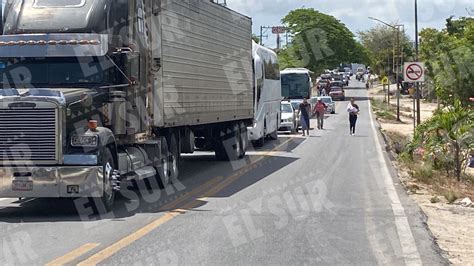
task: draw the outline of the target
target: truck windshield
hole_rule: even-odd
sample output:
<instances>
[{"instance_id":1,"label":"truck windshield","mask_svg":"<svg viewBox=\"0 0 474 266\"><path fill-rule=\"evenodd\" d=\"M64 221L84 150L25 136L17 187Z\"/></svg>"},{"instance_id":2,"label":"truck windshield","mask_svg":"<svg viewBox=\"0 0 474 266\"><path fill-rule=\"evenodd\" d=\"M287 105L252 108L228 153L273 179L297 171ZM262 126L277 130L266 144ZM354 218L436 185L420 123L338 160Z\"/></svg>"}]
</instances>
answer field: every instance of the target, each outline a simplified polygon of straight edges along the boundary
<instances>
[{"instance_id":1,"label":"truck windshield","mask_svg":"<svg viewBox=\"0 0 474 266\"><path fill-rule=\"evenodd\" d=\"M119 81L120 77L117 73L116 69L110 61L104 58L38 58L32 59L0 59L0 76L3 78L1 84L3 88L18 88L53 87L78 87L113 84Z\"/></svg>"},{"instance_id":2,"label":"truck windshield","mask_svg":"<svg viewBox=\"0 0 474 266\"><path fill-rule=\"evenodd\" d=\"M282 74L281 78L282 84L282 96L289 99L302 99L305 97L309 97L311 93L310 82L309 76L306 74Z\"/></svg>"}]
</instances>

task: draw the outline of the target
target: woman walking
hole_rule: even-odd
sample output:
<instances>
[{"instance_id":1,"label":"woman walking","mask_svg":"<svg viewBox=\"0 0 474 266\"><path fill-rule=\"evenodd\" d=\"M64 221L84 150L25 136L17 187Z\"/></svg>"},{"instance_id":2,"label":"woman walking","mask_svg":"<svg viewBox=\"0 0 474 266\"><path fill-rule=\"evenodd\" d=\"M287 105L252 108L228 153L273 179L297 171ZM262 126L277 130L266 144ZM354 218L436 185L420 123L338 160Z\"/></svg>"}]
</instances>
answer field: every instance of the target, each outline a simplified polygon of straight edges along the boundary
<instances>
[{"instance_id":1,"label":"woman walking","mask_svg":"<svg viewBox=\"0 0 474 266\"><path fill-rule=\"evenodd\" d=\"M356 125L358 117L360 110L359 106L356 104L355 103L355 99L353 98L351 98L351 100L349 104L348 105L347 110L349 114L350 130L350 134L351 136L355 135L356 129Z\"/></svg>"},{"instance_id":2,"label":"woman walking","mask_svg":"<svg viewBox=\"0 0 474 266\"><path fill-rule=\"evenodd\" d=\"M306 131L308 136L310 135L309 130L310 132L310 119L311 107L309 103L308 102L307 98L304 98L303 102L299 105L299 108L298 115L301 115L300 118L303 134L303 136L306 136Z\"/></svg>"}]
</instances>

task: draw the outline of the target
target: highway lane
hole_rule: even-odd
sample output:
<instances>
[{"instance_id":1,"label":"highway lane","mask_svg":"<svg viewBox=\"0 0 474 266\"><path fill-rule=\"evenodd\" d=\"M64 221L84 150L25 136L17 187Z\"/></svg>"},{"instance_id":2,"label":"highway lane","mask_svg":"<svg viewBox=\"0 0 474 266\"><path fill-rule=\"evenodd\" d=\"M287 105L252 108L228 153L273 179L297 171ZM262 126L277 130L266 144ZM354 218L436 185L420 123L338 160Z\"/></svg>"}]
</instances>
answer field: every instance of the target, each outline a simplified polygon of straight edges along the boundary
<instances>
[{"instance_id":1,"label":"highway lane","mask_svg":"<svg viewBox=\"0 0 474 266\"><path fill-rule=\"evenodd\" d=\"M348 119L345 110L347 102L338 103L336 115L328 116L324 131L313 131L310 138L283 134L278 141L267 143L265 147L251 152L245 161L232 163L216 162L208 152L185 157L182 172L182 185L169 191L154 189L129 190L120 200L114 212L105 217L87 216L87 207L81 207L82 202L46 200L0 201L0 234L4 247L0 256L0 263L9 262L26 265L51 263L56 264L71 263L120 265L177 264L183 265L254 264L413 264L421 262L431 265L445 264L424 225L424 218L417 207L406 197L398 182L385 173L377 138L373 131L366 91L361 83L355 82L346 94L357 99L362 111L356 136L349 136ZM389 168L390 174L394 176L393 169Z\"/></svg>"}]
</instances>

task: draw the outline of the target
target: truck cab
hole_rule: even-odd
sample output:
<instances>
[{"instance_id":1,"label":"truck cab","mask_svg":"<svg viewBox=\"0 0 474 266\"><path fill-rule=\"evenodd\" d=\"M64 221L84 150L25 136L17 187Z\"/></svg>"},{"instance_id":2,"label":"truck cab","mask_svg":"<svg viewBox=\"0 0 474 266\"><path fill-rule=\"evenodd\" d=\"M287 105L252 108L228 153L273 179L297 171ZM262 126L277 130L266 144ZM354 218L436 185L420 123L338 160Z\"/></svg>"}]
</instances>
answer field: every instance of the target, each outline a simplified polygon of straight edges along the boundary
<instances>
[{"instance_id":1,"label":"truck cab","mask_svg":"<svg viewBox=\"0 0 474 266\"><path fill-rule=\"evenodd\" d=\"M177 185L179 158L181 153L193 153L196 139L205 139L212 143L218 157L233 160L245 156L246 127L251 124L253 116L251 76L235 77L233 70L222 74L222 80L239 80L240 85L236 91L234 84L220 82L219 90L205 99L194 99L191 91L203 96L199 90L217 82L205 74L215 69L225 69L229 65L239 65L239 73L251 73L251 19L209 1L197 1L191 5L173 0L154 1L130 0L8 0L5 5L2 20L2 34L0 38L0 73L2 77L0 93L0 197L11 198L90 198L95 212L106 212L112 209L116 193L120 191L122 181L156 178L162 187ZM213 64L196 65L197 59L204 58L204 53L190 45L193 24L206 23L215 27L211 30L205 29L199 33L212 39L216 30L234 36L218 25L215 19L237 20L241 49L228 53L240 53L239 59L220 60L218 54L209 56ZM188 28L179 35L167 34L172 27L186 24ZM194 73L184 76L174 71L184 69L193 62ZM197 16L196 10L211 10L221 16ZM218 96L228 102L227 108L212 100ZM188 60L177 60L186 48ZM176 13L183 15L176 19L165 19ZM170 44L180 38L180 46ZM190 97L197 102L188 102Z\"/></svg>"}]
</instances>

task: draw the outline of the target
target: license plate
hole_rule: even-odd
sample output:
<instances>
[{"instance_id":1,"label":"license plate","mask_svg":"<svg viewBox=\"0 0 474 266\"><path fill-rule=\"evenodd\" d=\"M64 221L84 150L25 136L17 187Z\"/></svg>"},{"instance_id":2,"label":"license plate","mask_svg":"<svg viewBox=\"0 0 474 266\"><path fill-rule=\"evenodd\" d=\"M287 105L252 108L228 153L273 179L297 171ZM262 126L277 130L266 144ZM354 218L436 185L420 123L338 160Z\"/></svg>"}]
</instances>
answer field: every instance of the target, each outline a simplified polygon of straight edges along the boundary
<instances>
[{"instance_id":1,"label":"license plate","mask_svg":"<svg viewBox=\"0 0 474 266\"><path fill-rule=\"evenodd\" d=\"M33 182L31 181L13 181L12 184L12 190L15 191L32 191L33 189Z\"/></svg>"}]
</instances>

